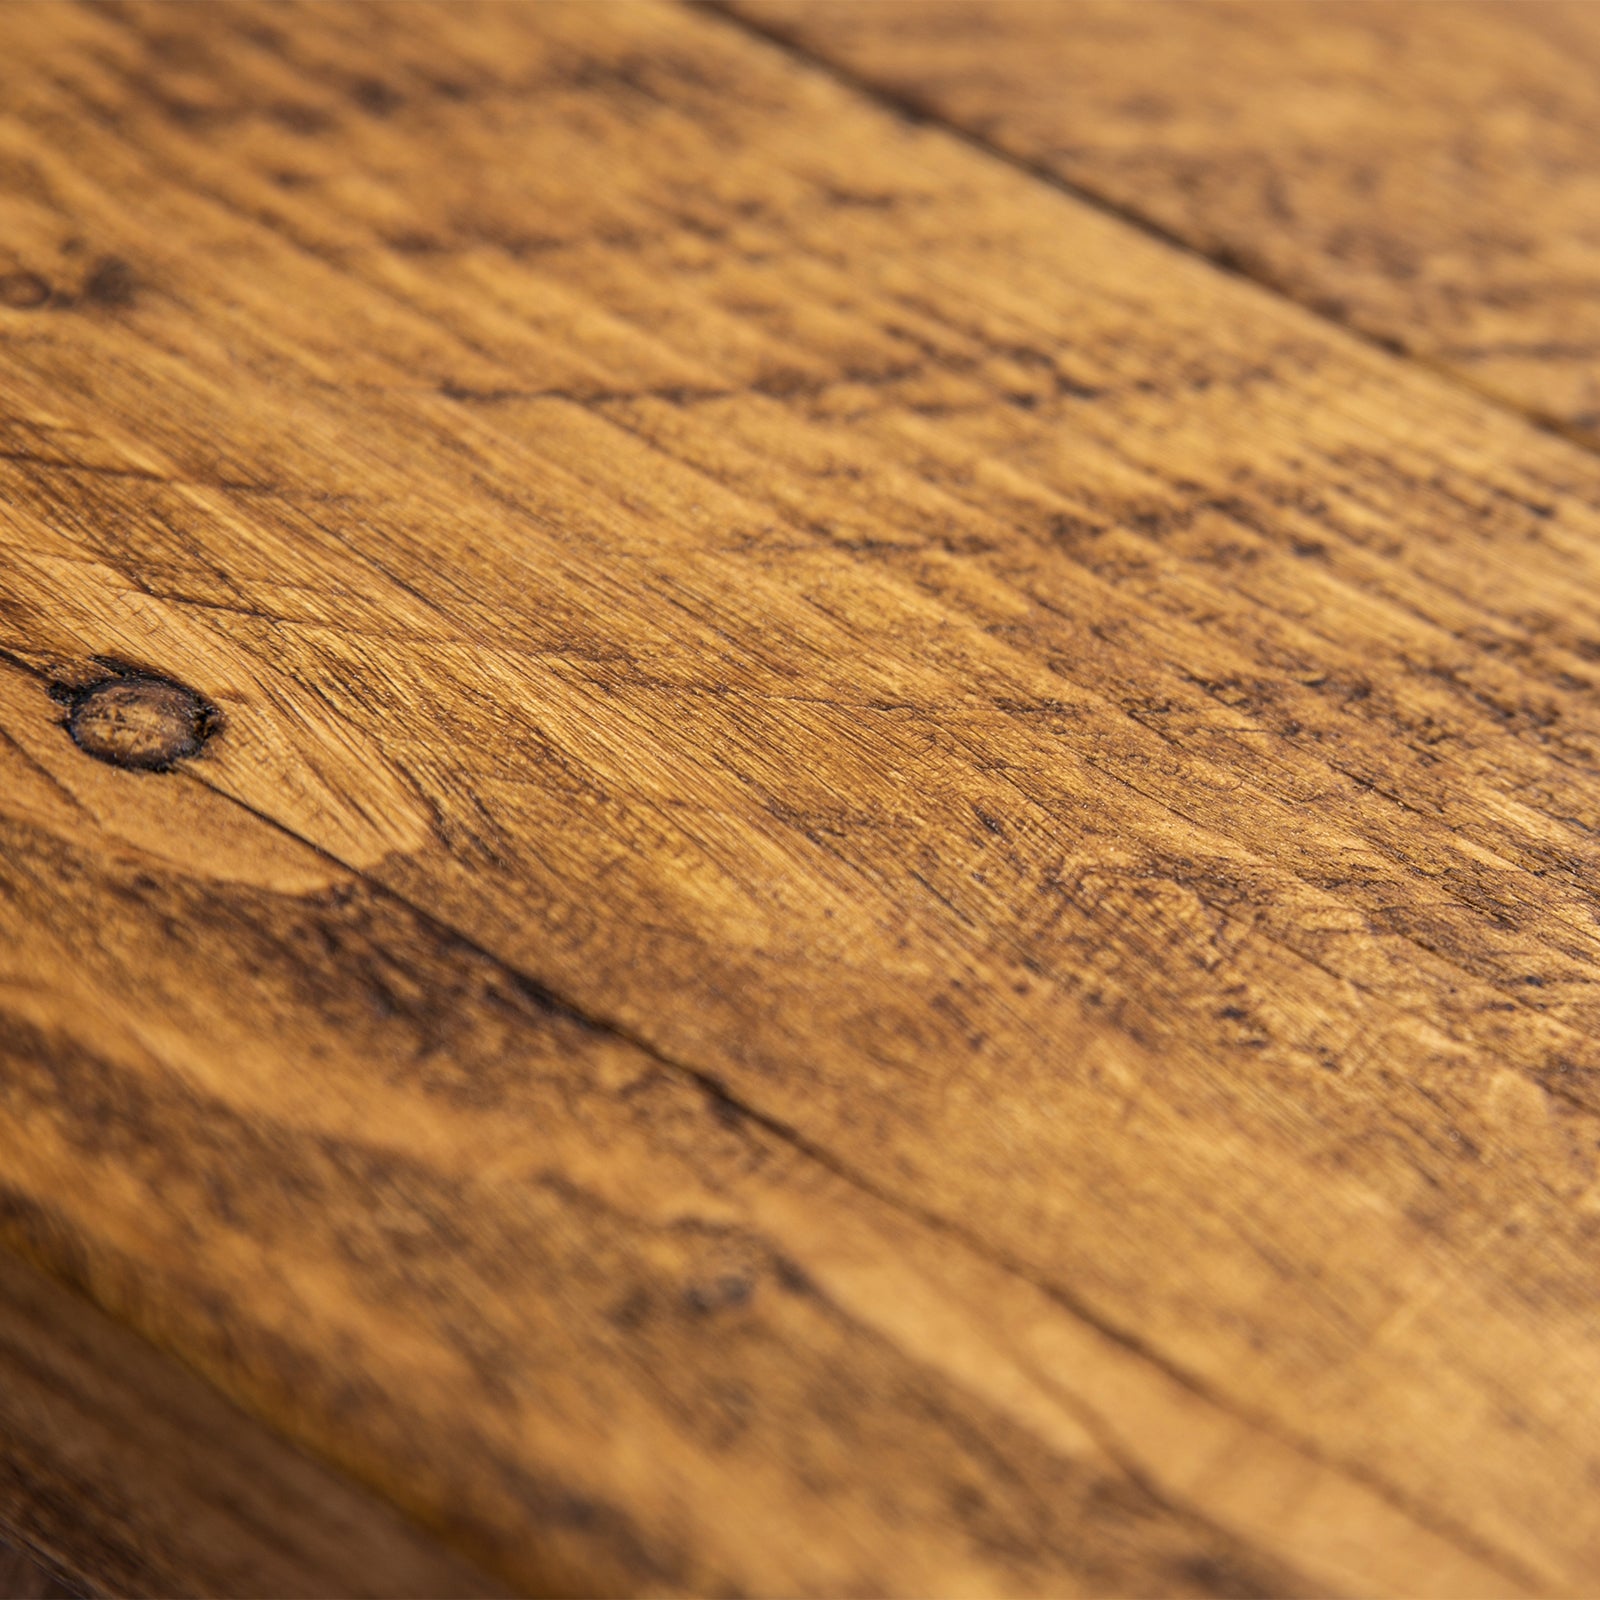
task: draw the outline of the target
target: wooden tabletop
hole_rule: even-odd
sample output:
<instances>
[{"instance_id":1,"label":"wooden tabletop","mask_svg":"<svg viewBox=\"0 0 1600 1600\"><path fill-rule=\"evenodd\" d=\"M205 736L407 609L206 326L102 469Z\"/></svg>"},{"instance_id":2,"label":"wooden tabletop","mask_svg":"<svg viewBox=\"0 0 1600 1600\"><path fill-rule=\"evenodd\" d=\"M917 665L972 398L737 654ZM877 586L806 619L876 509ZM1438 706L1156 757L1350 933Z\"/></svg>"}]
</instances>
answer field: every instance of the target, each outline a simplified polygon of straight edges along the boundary
<instances>
[{"instance_id":1,"label":"wooden tabletop","mask_svg":"<svg viewBox=\"0 0 1600 1600\"><path fill-rule=\"evenodd\" d=\"M9 4L0 5L0 1529L84 1594L1569 1595L1600 1588L1600 7L906 2Z\"/></svg>"}]
</instances>

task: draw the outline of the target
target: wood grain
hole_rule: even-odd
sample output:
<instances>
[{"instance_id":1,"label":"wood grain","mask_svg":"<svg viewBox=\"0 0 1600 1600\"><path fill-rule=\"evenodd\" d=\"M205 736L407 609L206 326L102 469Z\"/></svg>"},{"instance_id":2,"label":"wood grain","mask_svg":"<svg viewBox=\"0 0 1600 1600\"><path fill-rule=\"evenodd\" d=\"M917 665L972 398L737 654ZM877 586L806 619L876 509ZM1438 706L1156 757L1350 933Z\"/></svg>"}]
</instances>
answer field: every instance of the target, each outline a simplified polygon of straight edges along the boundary
<instances>
[{"instance_id":1,"label":"wood grain","mask_svg":"<svg viewBox=\"0 0 1600 1600\"><path fill-rule=\"evenodd\" d=\"M7 1007L1 1108L10 1148L0 1216L10 1237L302 1440L528 1590L545 1593L794 1589L809 1592L1305 1591L1295 1567L1190 1505L1188 1483L1237 1437L1238 1421L939 1228L881 1201L716 1088L555 1003L537 985L204 786L86 762L39 711L43 686L14 671L0 678L3 903L35 931L0 967ZM318 1565L317 1523L262 1574L262 1533L305 1520L305 1487L247 1432L196 1422L197 1402L114 1351L101 1365L133 1369L113 1390L82 1373L97 1351L57 1353L29 1278L4 1345L0 1433L23 1528L123 1593L307 1593L326 1592L464 1593L471 1587L394 1583L405 1562L371 1566L364 1548ZM1263 1465L1336 1514L1299 1557L1340 1578L1371 1563L1349 1540L1375 1529L1385 1578L1481 1580L1477 1566L1385 1503L1267 1436ZM1094 1392L1107 1384L1187 1449L1145 1463L1099 1421ZM218 1505L186 1518L184 1494L216 1473ZM204 1461L185 1460L174 1438L213 1441ZM74 1545L74 1519L113 1500Z\"/></svg>"},{"instance_id":2,"label":"wood grain","mask_svg":"<svg viewBox=\"0 0 1600 1600\"><path fill-rule=\"evenodd\" d=\"M1600 443L1600 9L1587 0L1393 0L1230 0L1226 5L1148 0L906 0L874 5L842 0L730 0L735 12L930 115L952 122L1247 275Z\"/></svg>"},{"instance_id":3,"label":"wood grain","mask_svg":"<svg viewBox=\"0 0 1600 1600\"><path fill-rule=\"evenodd\" d=\"M705 1592L727 1586L894 1592L1034 1591L1301 1592L1307 1581L1269 1552L1189 1506L1186 1485L1234 1442L1239 1422L938 1229L878 1202L702 1080L563 1010L532 984L183 775L154 795L127 790L159 781L87 764L36 717L40 687L13 673L1 683L9 750L2 890L41 930L6 968L5 1114L24 1156L2 1213L11 1236L274 1420L535 1592ZM52 1547L70 1547L78 1508L115 1494L114 1529L85 1553L116 1592L317 1592L314 1542L302 1532L301 1567L259 1582L259 1530L295 1524L305 1507L258 1501L243 1534L179 1522L181 1481L152 1509L139 1453L76 1437L90 1423L122 1432L100 1386L71 1369L48 1388L73 1394L77 1429L48 1413L25 1434L24 1482L60 1483L21 1525ZM1481 1578L1476 1567L1366 1491L1267 1437L1260 1469L1287 1476L1334 1525L1311 1533L1311 1563L1333 1575L1372 1564L1349 1540L1378 1529L1386 1581ZM172 1462L172 1437L213 1438L258 1476L260 1451L186 1415L163 1386L133 1376L119 1410L163 1420L149 1461ZM1099 1386L1118 1388L1186 1452L1127 1455L1093 1410ZM191 841L211 869L195 878L140 835L159 821ZM39 1463L62 1437L78 1445L77 1481ZM322 1592L342 1592L361 1563L325 1563ZM43 1361L51 1341L32 1333L23 1350Z\"/></svg>"},{"instance_id":4,"label":"wood grain","mask_svg":"<svg viewBox=\"0 0 1600 1600\"><path fill-rule=\"evenodd\" d=\"M2 312L0 869L0 1238L202 1374L265 1426L367 1485L514 1586L536 1591L1584 1594L1600 1575L1596 931L1600 460L931 128L907 122L715 16L654 6L132 7L4 9L3 241L38 292ZM64 726L93 685L175 684L163 715L199 752L141 771L98 760Z\"/></svg>"}]
</instances>

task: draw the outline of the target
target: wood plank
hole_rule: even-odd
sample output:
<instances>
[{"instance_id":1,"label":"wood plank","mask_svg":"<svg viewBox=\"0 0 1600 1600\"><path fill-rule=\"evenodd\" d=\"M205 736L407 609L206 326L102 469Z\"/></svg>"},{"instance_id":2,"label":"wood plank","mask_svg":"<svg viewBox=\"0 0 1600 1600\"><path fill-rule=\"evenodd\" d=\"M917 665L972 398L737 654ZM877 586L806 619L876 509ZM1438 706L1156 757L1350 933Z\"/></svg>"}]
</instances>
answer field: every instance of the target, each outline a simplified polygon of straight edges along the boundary
<instances>
[{"instance_id":1,"label":"wood plank","mask_svg":"<svg viewBox=\"0 0 1600 1600\"><path fill-rule=\"evenodd\" d=\"M1240 1420L937 1227L908 1217L689 1073L556 1004L515 972L185 774L130 773L83 759L54 724L42 681L0 672L0 905L30 935L0 956L0 1118L7 1154L0 1218L9 1236L307 1448L369 1483L527 1592L1102 1593L1308 1592L1329 1583L1477 1586L1495 1576L1361 1486L1262 1431L1244 1484L1203 1488L1216 1456L1238 1448ZM125 1349L23 1267L0 1261L0 1516L117 1594L488 1593L394 1536L393 1520L334 1486L136 1347ZM1268 1523L1258 1477L1296 1484L1308 1528L1292 1541ZM1097 1415L1102 1391L1147 1421L1149 1440L1129 1449Z\"/></svg>"},{"instance_id":2,"label":"wood plank","mask_svg":"<svg viewBox=\"0 0 1600 1600\"><path fill-rule=\"evenodd\" d=\"M877 6L843 0L729 0L737 14L933 116L949 121L1299 300L1600 444L1600 9L1587 0L1427 0L1232 0L1224 5L1172 0L912 0Z\"/></svg>"},{"instance_id":3,"label":"wood plank","mask_svg":"<svg viewBox=\"0 0 1600 1600\"><path fill-rule=\"evenodd\" d=\"M5 9L4 239L46 292L4 313L0 624L11 740L0 1232L281 1430L525 1588L939 1592L1583 1593L1600 1571L1594 913L1600 462L928 128L908 125L715 18L656 6ZM189 686L216 715L167 712L204 747L166 773L96 763L63 732L64 705L132 670Z\"/></svg>"}]
</instances>

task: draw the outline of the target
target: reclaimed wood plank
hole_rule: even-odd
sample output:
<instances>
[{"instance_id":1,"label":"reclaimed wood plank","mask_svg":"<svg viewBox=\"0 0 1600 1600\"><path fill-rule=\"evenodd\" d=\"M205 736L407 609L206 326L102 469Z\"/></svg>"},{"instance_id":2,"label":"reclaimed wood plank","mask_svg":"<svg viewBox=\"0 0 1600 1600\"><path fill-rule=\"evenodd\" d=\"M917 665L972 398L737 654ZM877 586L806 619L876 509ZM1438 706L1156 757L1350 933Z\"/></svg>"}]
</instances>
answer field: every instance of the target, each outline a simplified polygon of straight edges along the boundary
<instances>
[{"instance_id":1,"label":"reclaimed wood plank","mask_svg":"<svg viewBox=\"0 0 1600 1600\"><path fill-rule=\"evenodd\" d=\"M0 312L0 684L5 720L0 1238L193 1367L248 1412L525 1590L1581 1594L1600 1570L1595 1020L1600 461L948 137L895 116L715 17L658 6L132 7L0 10L4 240L36 292Z\"/></svg>"},{"instance_id":2,"label":"reclaimed wood plank","mask_svg":"<svg viewBox=\"0 0 1600 1600\"><path fill-rule=\"evenodd\" d=\"M43 683L13 670L0 676L0 902L31 935L1 957L5 1233L144 1335L177 1351L244 1406L528 1592L1145 1592L1298 1591L1355 1581L1482 1586L1493 1574L1366 1488L1263 1431L1243 1485L1220 1486L1221 1523L1191 1502L1218 1454L1238 1447L1239 1419L938 1226L882 1200L715 1086L553 1001L528 979L207 787L193 771L133 773L83 759L54 723ZM0 1459L16 1525L118 1593L481 1593L404 1544L384 1563L389 1521L345 1493L317 1518L318 1480L231 1415L220 1425L188 1391L59 1307L25 1268L0 1258ZM1259 1493L1262 1473L1303 1495L1302 1534L1286 1541ZM1146 1419L1151 1437L1130 1453L1098 1415L1102 1389Z\"/></svg>"}]
</instances>

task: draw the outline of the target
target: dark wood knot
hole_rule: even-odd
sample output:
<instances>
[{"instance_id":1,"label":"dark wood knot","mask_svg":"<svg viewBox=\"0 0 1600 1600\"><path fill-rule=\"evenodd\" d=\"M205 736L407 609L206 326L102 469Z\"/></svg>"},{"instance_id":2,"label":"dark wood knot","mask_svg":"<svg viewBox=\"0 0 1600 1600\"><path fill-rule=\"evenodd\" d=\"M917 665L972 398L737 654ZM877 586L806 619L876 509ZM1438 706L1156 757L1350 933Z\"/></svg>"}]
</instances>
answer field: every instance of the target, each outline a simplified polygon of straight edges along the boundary
<instances>
[{"instance_id":1,"label":"dark wood knot","mask_svg":"<svg viewBox=\"0 0 1600 1600\"><path fill-rule=\"evenodd\" d=\"M112 676L58 694L70 707L66 727L77 746L90 756L122 768L166 772L176 761L196 755L222 722L219 711L196 692L175 680L131 669L118 669Z\"/></svg>"},{"instance_id":2,"label":"dark wood knot","mask_svg":"<svg viewBox=\"0 0 1600 1600\"><path fill-rule=\"evenodd\" d=\"M31 310L47 304L51 298L51 288L48 282L37 274L26 271L15 271L0 276L0 306L18 310Z\"/></svg>"}]
</instances>

